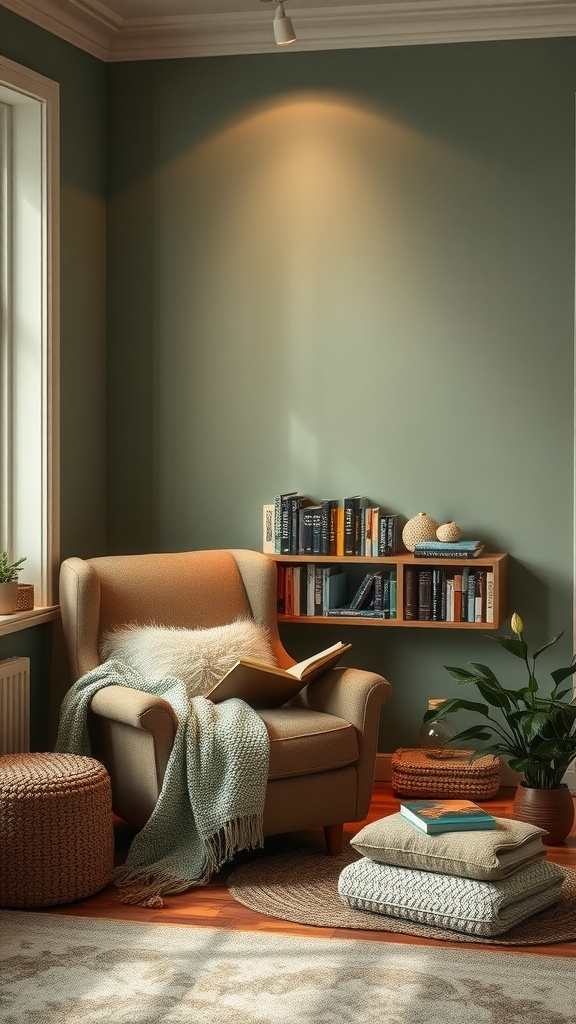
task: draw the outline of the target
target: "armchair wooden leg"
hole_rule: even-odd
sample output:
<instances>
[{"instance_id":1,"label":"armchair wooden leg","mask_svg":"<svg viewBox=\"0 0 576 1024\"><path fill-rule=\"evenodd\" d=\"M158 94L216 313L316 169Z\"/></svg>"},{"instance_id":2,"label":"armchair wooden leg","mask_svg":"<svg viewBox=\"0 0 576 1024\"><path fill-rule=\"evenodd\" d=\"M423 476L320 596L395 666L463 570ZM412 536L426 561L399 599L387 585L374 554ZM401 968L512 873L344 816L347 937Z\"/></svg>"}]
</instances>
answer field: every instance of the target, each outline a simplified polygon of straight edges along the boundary
<instances>
[{"instance_id":1,"label":"armchair wooden leg","mask_svg":"<svg viewBox=\"0 0 576 1024\"><path fill-rule=\"evenodd\" d=\"M343 823L324 827L324 832L328 853L332 856L337 856L342 852L343 838Z\"/></svg>"}]
</instances>

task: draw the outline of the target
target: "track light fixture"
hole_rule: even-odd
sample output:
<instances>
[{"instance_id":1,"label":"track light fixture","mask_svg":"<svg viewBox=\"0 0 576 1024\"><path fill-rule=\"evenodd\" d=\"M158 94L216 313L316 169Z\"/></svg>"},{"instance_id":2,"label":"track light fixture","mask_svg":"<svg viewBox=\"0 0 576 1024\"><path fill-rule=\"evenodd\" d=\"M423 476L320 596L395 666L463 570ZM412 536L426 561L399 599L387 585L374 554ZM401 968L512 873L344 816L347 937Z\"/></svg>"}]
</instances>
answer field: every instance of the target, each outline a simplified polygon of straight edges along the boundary
<instances>
[{"instance_id":1,"label":"track light fixture","mask_svg":"<svg viewBox=\"0 0 576 1024\"><path fill-rule=\"evenodd\" d=\"M275 0L277 6L273 24L275 41L280 46L284 46L292 43L296 41L296 35L291 20L285 13L283 0ZM261 0L261 2L271 2L271 0Z\"/></svg>"}]
</instances>

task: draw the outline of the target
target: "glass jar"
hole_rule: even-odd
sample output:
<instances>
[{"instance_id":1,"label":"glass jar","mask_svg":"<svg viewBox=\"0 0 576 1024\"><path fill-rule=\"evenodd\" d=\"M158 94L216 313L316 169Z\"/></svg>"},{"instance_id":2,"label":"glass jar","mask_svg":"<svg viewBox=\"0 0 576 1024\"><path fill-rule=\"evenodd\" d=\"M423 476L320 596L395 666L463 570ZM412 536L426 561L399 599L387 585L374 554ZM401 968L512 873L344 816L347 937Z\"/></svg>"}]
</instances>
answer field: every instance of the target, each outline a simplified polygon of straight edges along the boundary
<instances>
[{"instance_id":1,"label":"glass jar","mask_svg":"<svg viewBox=\"0 0 576 1024\"><path fill-rule=\"evenodd\" d=\"M448 759L454 756L457 752L444 744L456 735L456 731L447 720L443 719L438 721L423 722L419 732L420 744L427 757L435 759ZM444 702L445 698L436 698L428 700L428 710L437 710Z\"/></svg>"}]
</instances>

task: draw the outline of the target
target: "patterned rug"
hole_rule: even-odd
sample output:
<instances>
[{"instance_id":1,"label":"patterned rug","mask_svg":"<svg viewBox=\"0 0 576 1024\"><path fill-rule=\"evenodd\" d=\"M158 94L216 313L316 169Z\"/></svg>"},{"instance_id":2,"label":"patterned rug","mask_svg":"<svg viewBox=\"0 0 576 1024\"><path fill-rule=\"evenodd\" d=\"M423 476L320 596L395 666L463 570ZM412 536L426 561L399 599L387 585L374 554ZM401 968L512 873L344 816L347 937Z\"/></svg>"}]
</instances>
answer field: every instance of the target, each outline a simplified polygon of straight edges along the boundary
<instances>
[{"instance_id":1,"label":"patterned rug","mask_svg":"<svg viewBox=\"0 0 576 1024\"><path fill-rule=\"evenodd\" d=\"M4 1024L286 1024L458 1024L471 1024L573 1024L576 1001L574 962L570 958L339 939L316 938L79 918L47 913L0 911L0 1018Z\"/></svg>"},{"instance_id":2,"label":"patterned rug","mask_svg":"<svg viewBox=\"0 0 576 1024\"><path fill-rule=\"evenodd\" d=\"M576 870L564 867L565 877L559 902L499 936L488 939L365 911L352 909L342 902L338 894L338 878L344 866L357 859L360 855L346 844L341 857L332 857L317 849L309 848L268 856L261 856L233 870L228 877L227 886L232 896L246 907L269 916L302 924L333 928L382 931L450 941L496 945L538 945L576 940Z\"/></svg>"}]
</instances>

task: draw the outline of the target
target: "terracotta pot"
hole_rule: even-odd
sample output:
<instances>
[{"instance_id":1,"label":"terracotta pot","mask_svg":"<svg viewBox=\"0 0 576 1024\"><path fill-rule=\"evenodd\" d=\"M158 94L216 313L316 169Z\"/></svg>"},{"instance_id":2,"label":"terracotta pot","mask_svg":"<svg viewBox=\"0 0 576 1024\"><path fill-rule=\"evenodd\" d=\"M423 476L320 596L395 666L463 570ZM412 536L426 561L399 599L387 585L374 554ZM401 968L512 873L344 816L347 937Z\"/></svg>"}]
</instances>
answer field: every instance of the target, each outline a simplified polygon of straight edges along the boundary
<instances>
[{"instance_id":1,"label":"terracotta pot","mask_svg":"<svg viewBox=\"0 0 576 1024\"><path fill-rule=\"evenodd\" d=\"M0 583L0 614L11 614L15 612L17 608L18 598L18 585L16 581L12 583Z\"/></svg>"},{"instance_id":2,"label":"terracotta pot","mask_svg":"<svg viewBox=\"0 0 576 1024\"><path fill-rule=\"evenodd\" d=\"M572 795L566 784L562 784L558 789L541 789L528 787L525 783L521 781L515 795L513 805L513 816L517 819L544 829L548 834L543 837L543 843L548 846L562 844L570 832L574 821L574 805Z\"/></svg>"}]
</instances>

